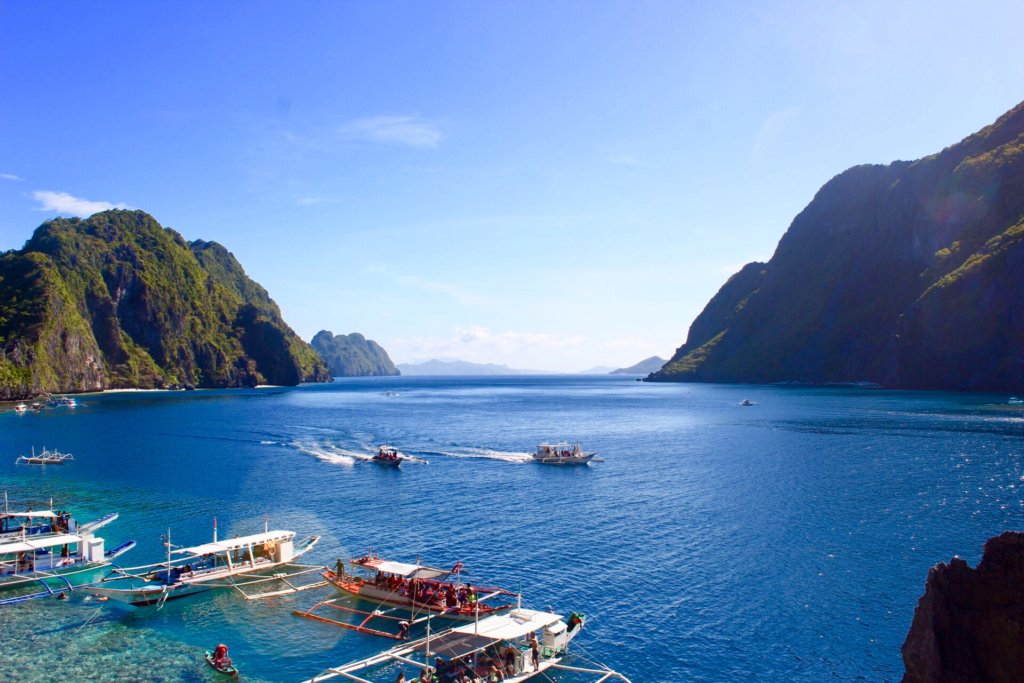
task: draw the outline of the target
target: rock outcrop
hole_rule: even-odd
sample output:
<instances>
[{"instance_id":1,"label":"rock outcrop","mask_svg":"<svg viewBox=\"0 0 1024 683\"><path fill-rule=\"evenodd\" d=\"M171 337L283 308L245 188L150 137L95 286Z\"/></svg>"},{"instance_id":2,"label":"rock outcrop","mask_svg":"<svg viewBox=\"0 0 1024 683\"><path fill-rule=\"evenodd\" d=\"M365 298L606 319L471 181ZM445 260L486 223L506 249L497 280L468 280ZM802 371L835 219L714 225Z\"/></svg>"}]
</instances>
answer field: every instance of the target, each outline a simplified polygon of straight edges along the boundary
<instances>
[{"instance_id":1,"label":"rock outcrop","mask_svg":"<svg viewBox=\"0 0 1024 683\"><path fill-rule=\"evenodd\" d=\"M380 345L358 333L334 336L331 331L322 330L311 340L311 345L327 365L330 374L335 377L382 376L393 376L401 374L385 351Z\"/></svg>"},{"instance_id":2,"label":"rock outcrop","mask_svg":"<svg viewBox=\"0 0 1024 683\"><path fill-rule=\"evenodd\" d=\"M149 215L140 211L113 210L98 213L86 220L58 218L40 225L22 250L0 255L0 399L26 398L48 392L76 392L120 388L229 387L330 380L326 368L314 351L282 320L280 310L263 288L248 278L233 255L216 243L198 241L189 245L177 232L162 227Z\"/></svg>"},{"instance_id":3,"label":"rock outcrop","mask_svg":"<svg viewBox=\"0 0 1024 683\"><path fill-rule=\"evenodd\" d=\"M972 569L961 559L955 558L948 564L939 564L929 571L925 591L916 609L911 627L902 649L905 668L904 683L1013 683L1024 681L1024 532L1007 532L991 539L985 544L983 558L976 569Z\"/></svg>"},{"instance_id":4,"label":"rock outcrop","mask_svg":"<svg viewBox=\"0 0 1024 683\"><path fill-rule=\"evenodd\" d=\"M990 126L939 153L916 161L852 168L830 180L794 220L769 262L748 264L723 286L693 323L685 343L651 380L666 381L843 383L864 382L899 388L1017 391L1024 389L1024 313L1019 294L1024 288L1024 107L1022 103Z\"/></svg>"}]
</instances>

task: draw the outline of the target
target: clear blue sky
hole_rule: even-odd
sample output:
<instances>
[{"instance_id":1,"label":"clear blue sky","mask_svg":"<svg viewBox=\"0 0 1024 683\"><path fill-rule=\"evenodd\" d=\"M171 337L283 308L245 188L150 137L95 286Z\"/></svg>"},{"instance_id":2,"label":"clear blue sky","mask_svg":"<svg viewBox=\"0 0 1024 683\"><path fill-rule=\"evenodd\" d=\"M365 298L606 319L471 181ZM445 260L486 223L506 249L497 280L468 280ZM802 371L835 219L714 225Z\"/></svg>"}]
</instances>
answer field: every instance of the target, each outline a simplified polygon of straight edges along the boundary
<instances>
[{"instance_id":1,"label":"clear blue sky","mask_svg":"<svg viewBox=\"0 0 1024 683\"><path fill-rule=\"evenodd\" d=\"M684 2L526 0L502 2L37 2L0 1L0 249L20 248L37 225L56 215L86 215L111 205L142 209L187 237L222 242L279 303L288 322L308 341L319 329L361 333L383 345L397 363L451 357L532 369L579 371L598 365L623 367L655 354L667 357L684 341L689 324L729 275L747 261L768 259L791 221L825 181L852 165L919 158L964 138L1024 99L1024 62L1020 52L1024 5L1018 1Z\"/></svg>"}]
</instances>

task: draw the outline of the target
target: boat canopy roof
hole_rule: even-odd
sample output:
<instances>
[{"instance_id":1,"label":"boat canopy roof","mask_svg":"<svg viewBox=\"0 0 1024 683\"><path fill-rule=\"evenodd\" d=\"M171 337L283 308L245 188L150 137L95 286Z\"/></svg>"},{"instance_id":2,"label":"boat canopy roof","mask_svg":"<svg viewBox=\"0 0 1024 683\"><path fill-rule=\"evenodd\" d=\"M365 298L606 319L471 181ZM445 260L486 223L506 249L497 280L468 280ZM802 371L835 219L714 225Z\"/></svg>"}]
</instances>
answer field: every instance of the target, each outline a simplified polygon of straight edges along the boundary
<instances>
[{"instance_id":1,"label":"boat canopy roof","mask_svg":"<svg viewBox=\"0 0 1024 683\"><path fill-rule=\"evenodd\" d=\"M452 629L453 632L481 636L496 640L513 640L558 622L562 619L560 615L544 611L539 611L520 608L504 614L490 616L476 623L472 623Z\"/></svg>"},{"instance_id":2,"label":"boat canopy roof","mask_svg":"<svg viewBox=\"0 0 1024 683\"><path fill-rule=\"evenodd\" d=\"M268 542L290 541L295 535L294 531L275 530L262 533L226 539L197 546L177 549L173 550L172 553L199 556L214 553L225 553L234 550Z\"/></svg>"},{"instance_id":3,"label":"boat canopy roof","mask_svg":"<svg viewBox=\"0 0 1024 683\"><path fill-rule=\"evenodd\" d=\"M353 562L355 564L406 578L425 579L435 578L452 573L447 570L416 564L406 563L375 558Z\"/></svg>"},{"instance_id":4,"label":"boat canopy roof","mask_svg":"<svg viewBox=\"0 0 1024 683\"><path fill-rule=\"evenodd\" d=\"M0 543L0 554L35 551L34 550L59 546L67 544L78 543L82 541L82 537L75 534L61 534L57 535L49 535L31 536L5 543Z\"/></svg>"},{"instance_id":5,"label":"boat canopy roof","mask_svg":"<svg viewBox=\"0 0 1024 683\"><path fill-rule=\"evenodd\" d=\"M7 518L56 518L57 514L51 510L44 510L40 511L8 512L0 514L0 517Z\"/></svg>"}]
</instances>

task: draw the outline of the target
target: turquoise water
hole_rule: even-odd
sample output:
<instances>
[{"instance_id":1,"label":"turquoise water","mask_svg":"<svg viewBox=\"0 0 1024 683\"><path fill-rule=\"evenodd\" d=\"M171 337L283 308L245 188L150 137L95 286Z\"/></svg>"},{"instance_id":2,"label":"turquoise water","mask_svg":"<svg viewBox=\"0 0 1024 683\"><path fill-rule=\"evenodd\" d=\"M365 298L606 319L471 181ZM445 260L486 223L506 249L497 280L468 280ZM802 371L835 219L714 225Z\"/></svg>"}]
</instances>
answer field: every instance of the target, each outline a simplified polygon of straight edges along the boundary
<instances>
[{"instance_id":1,"label":"turquoise water","mask_svg":"<svg viewBox=\"0 0 1024 683\"><path fill-rule=\"evenodd\" d=\"M0 412L0 485L16 502L53 500L85 520L116 510L121 518L103 530L109 548L131 537L139 546L121 559L128 566L162 559L161 535L170 526L176 544L206 542L216 516L221 537L262 531L265 513L271 526L324 536L310 558L326 564L374 549L386 556L447 566L460 559L476 578L522 591L526 606L588 613L588 626L573 644L636 681L730 681L898 680L903 673L899 651L930 566L958 555L976 564L985 539L1006 529L1024 529L1024 411L1003 395L925 393L854 389L646 384L627 377L373 378L286 389L109 394L83 397L81 406L25 415ZM6 656L0 659L0 680L218 680L202 661L203 651L226 641L245 681L297 681L392 643L294 617L291 612L330 595L322 589L252 603L231 592L209 593L146 610L93 601L86 592L0 609ZM606 460L581 469L546 467L525 461L538 441L576 439ZM13 465L16 456L44 446L74 453L74 464L44 469ZM388 470L364 461L382 441L426 461Z\"/></svg>"}]
</instances>

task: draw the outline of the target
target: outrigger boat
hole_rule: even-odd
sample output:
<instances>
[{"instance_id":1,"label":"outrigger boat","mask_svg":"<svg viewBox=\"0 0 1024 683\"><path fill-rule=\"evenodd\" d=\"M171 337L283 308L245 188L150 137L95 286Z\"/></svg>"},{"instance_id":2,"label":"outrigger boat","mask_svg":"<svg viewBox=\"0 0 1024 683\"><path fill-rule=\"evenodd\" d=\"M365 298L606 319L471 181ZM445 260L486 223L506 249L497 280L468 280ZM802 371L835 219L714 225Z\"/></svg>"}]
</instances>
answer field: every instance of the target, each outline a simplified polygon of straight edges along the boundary
<instances>
[{"instance_id":1,"label":"outrigger boat","mask_svg":"<svg viewBox=\"0 0 1024 683\"><path fill-rule=\"evenodd\" d=\"M20 456L16 459L15 464L32 464L36 465L59 464L74 460L73 454L68 453L64 453L54 450L48 450L44 447L41 453L36 455L33 447L31 456Z\"/></svg>"},{"instance_id":2,"label":"outrigger boat","mask_svg":"<svg viewBox=\"0 0 1024 683\"><path fill-rule=\"evenodd\" d=\"M304 683L316 683L340 677L360 683L395 680L396 664L399 671L408 665L416 668L418 675L410 683L446 683L465 680L480 681L502 680L506 683L517 683L558 670L593 675L598 683L614 679L631 683L625 676L598 664L569 662L568 644L583 628L585 616L574 612L567 622L554 613L518 608L505 614L495 615L433 634L428 631L425 637L399 645L371 657L328 669ZM541 640L537 641L537 632L542 632Z\"/></svg>"},{"instance_id":3,"label":"outrigger boat","mask_svg":"<svg viewBox=\"0 0 1024 683\"><path fill-rule=\"evenodd\" d=\"M393 561L369 554L349 562L356 572L346 572L343 561L338 560L335 570L323 570L322 575L327 582L343 593L375 604L373 611L360 610L335 598L325 600L306 610L294 610L296 615L354 630L397 639L407 638L408 628L435 616L456 620L471 620L512 609L513 604L490 604L493 599L515 597L516 593L495 587L475 586L460 579L464 569L461 561L448 570L423 565ZM326 607L365 617L359 624L330 619L317 613ZM398 632L394 633L369 626L377 618L398 623Z\"/></svg>"},{"instance_id":4,"label":"outrigger boat","mask_svg":"<svg viewBox=\"0 0 1024 683\"><path fill-rule=\"evenodd\" d=\"M112 563L114 559L136 546L135 541L128 541L107 552L104 547L104 539L95 536L95 531L118 518L115 512L87 524L74 526L70 516L46 511L52 516L42 516L38 513L5 513L5 521L21 517L30 520L49 520L50 527L43 526L44 522L34 527L37 533L29 533L29 529L23 529L21 533L6 534L0 538L0 589L26 587L39 583L45 590L0 600L0 605L19 602L52 594L48 579L58 579L61 589L73 590L74 586L66 577L92 571ZM65 521L70 529L64 527Z\"/></svg>"},{"instance_id":5,"label":"outrigger boat","mask_svg":"<svg viewBox=\"0 0 1024 683\"><path fill-rule=\"evenodd\" d=\"M202 545L172 549L169 530L166 538L167 562L116 570L90 587L95 593L133 606L162 605L167 601L219 588L233 588L250 600L292 593L326 585L324 581L295 586L289 579L325 569L322 565L301 565L294 562L314 547L320 536L310 536L295 544L293 531L276 530L218 541L215 522L213 541ZM275 581L282 581L289 588L267 592L247 593L244 588ZM274 571L282 568L295 569L288 572Z\"/></svg>"},{"instance_id":6,"label":"outrigger boat","mask_svg":"<svg viewBox=\"0 0 1024 683\"><path fill-rule=\"evenodd\" d=\"M372 457L372 461L380 465L387 467L399 467L405 457L397 448L387 445L382 445L378 447L378 452Z\"/></svg>"},{"instance_id":7,"label":"outrigger boat","mask_svg":"<svg viewBox=\"0 0 1024 683\"><path fill-rule=\"evenodd\" d=\"M543 443L538 446L536 451L533 455L534 460L543 464L569 465L574 464L587 464L596 456L597 452L584 452L579 444L570 444L566 442L552 444L548 443Z\"/></svg>"},{"instance_id":8,"label":"outrigger boat","mask_svg":"<svg viewBox=\"0 0 1024 683\"><path fill-rule=\"evenodd\" d=\"M51 499L48 509L32 510L30 506L24 510L10 510L6 490L4 496L4 510L0 517L0 542L10 539L16 539L26 536L34 537L47 534L77 533L82 534L91 533L117 519L117 513L113 513L81 525L67 511L54 511Z\"/></svg>"}]
</instances>

